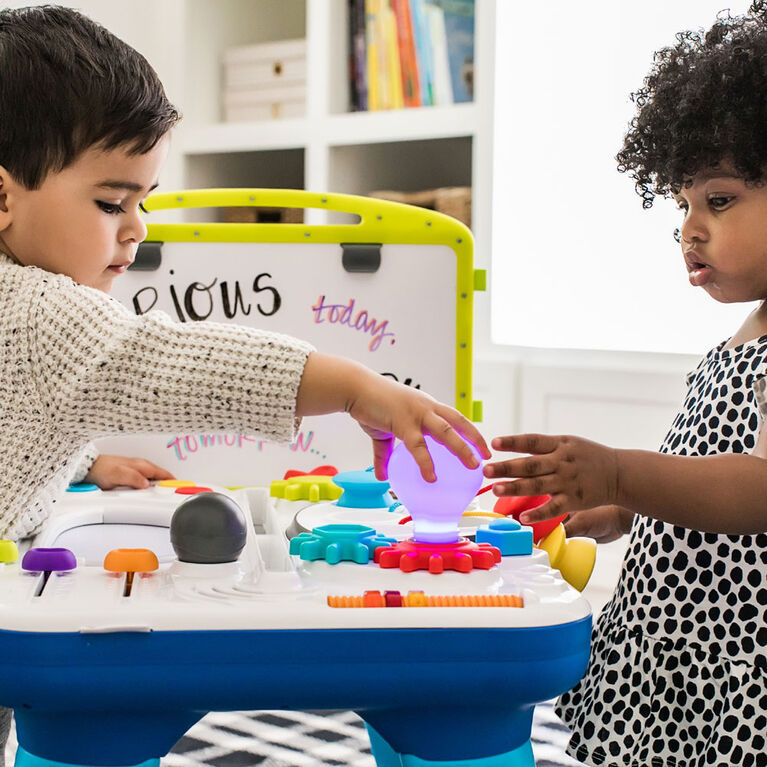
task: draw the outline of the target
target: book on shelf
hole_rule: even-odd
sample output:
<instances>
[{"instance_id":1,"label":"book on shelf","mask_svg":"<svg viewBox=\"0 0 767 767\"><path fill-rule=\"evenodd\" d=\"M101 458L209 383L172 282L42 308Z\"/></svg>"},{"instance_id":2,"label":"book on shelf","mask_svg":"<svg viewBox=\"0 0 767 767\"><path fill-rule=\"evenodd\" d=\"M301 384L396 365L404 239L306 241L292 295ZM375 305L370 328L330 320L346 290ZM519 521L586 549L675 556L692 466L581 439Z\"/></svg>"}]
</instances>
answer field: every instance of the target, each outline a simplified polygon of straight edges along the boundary
<instances>
[{"instance_id":1,"label":"book on shelf","mask_svg":"<svg viewBox=\"0 0 767 767\"><path fill-rule=\"evenodd\" d=\"M422 98L421 105L426 106L434 105L433 62L431 35L427 20L425 6L425 0L409 0L413 22L413 31L416 48L416 57Z\"/></svg>"},{"instance_id":2,"label":"book on shelf","mask_svg":"<svg viewBox=\"0 0 767 767\"><path fill-rule=\"evenodd\" d=\"M440 0L444 13L444 21L453 99L455 103L469 102L473 100L474 39L475 33L474 2L465 0Z\"/></svg>"},{"instance_id":3,"label":"book on shelf","mask_svg":"<svg viewBox=\"0 0 767 767\"><path fill-rule=\"evenodd\" d=\"M399 57L404 107L421 106L420 86L419 88L417 58L410 9L410 0L391 0L396 22L397 37L396 42Z\"/></svg>"},{"instance_id":4,"label":"book on shelf","mask_svg":"<svg viewBox=\"0 0 767 767\"><path fill-rule=\"evenodd\" d=\"M348 0L349 22L349 75L351 110L356 111L374 111L407 107L445 105L473 100L474 21L475 0Z\"/></svg>"},{"instance_id":5,"label":"book on shelf","mask_svg":"<svg viewBox=\"0 0 767 767\"><path fill-rule=\"evenodd\" d=\"M349 25L350 35L349 39L350 63L351 103L352 111L366 111L368 107L368 93L366 75L366 28L365 5L357 0L349 0Z\"/></svg>"},{"instance_id":6,"label":"book on shelf","mask_svg":"<svg viewBox=\"0 0 767 767\"><path fill-rule=\"evenodd\" d=\"M424 9L431 40L433 76L433 99L435 105L444 105L453 103L452 85L450 79L450 68L449 64L444 11L439 7L430 3L425 3Z\"/></svg>"}]
</instances>

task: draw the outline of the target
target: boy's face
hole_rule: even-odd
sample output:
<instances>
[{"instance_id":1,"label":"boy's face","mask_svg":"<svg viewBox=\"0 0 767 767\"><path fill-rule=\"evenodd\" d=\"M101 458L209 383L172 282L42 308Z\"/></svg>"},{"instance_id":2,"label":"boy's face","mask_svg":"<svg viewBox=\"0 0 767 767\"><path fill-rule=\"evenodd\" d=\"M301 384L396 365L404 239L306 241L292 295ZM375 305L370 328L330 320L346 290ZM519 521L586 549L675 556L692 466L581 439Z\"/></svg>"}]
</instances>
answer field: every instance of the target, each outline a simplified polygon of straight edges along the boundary
<instances>
[{"instance_id":1,"label":"boy's face","mask_svg":"<svg viewBox=\"0 0 767 767\"><path fill-rule=\"evenodd\" d=\"M49 174L37 190L30 190L15 181L3 169L1 194L5 192L5 210L0 211L0 248L24 265L33 265L51 272L67 275L77 282L109 293L114 278L123 273L134 259L138 245L146 236L146 227L141 216L141 203L157 183L159 172L168 154L169 138L167 134L147 154L131 155L122 147L107 151L94 147L89 148L70 166L59 172Z\"/></svg>"},{"instance_id":2,"label":"boy's face","mask_svg":"<svg viewBox=\"0 0 767 767\"><path fill-rule=\"evenodd\" d=\"M727 303L767 299L767 185L747 186L731 167L722 164L719 168L696 174L691 183L674 196L684 213L684 221L680 230L682 249L690 283L703 289L716 300Z\"/></svg>"}]
</instances>

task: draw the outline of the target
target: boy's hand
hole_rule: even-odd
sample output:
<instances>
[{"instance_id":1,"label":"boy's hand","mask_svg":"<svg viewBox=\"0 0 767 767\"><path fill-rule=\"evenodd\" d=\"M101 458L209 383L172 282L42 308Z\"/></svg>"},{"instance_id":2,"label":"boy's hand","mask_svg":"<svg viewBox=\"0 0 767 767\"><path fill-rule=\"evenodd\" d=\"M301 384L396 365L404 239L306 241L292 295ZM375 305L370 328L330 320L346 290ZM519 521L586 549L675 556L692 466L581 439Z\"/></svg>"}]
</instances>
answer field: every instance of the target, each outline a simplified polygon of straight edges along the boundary
<instances>
[{"instance_id":1,"label":"boy's hand","mask_svg":"<svg viewBox=\"0 0 767 767\"><path fill-rule=\"evenodd\" d=\"M131 458L109 455L99 455L92 465L84 480L95 484L103 490L109 490L119 486L125 486L143 489L149 486L151 480L159 480L174 479L173 475L164 469L146 460L139 458Z\"/></svg>"},{"instance_id":2,"label":"boy's hand","mask_svg":"<svg viewBox=\"0 0 767 767\"><path fill-rule=\"evenodd\" d=\"M520 478L513 482L501 482L494 485L493 492L499 496L527 496L548 494L553 497L546 504L522 514L519 521L527 524L552 518L566 512L576 512L616 502L618 487L618 463L615 450L603 445L573 436L554 436L538 434L526 434L495 438L492 442L493 449L531 454L526 457L486 464L483 471L486 477L496 479L500 477Z\"/></svg>"},{"instance_id":3,"label":"boy's hand","mask_svg":"<svg viewBox=\"0 0 767 767\"><path fill-rule=\"evenodd\" d=\"M471 422L456 410L435 400L426 393L398 383L377 374L372 374L364 388L351 404L348 412L356 420L373 441L374 468L377 479L386 479L388 462L396 438L402 440L419 465L423 478L431 483L435 478L433 464L424 439L424 434L428 434L448 448L469 468L476 468L479 462L467 444L468 439L484 458L489 458L491 454L481 433Z\"/></svg>"},{"instance_id":4,"label":"boy's hand","mask_svg":"<svg viewBox=\"0 0 767 767\"><path fill-rule=\"evenodd\" d=\"M300 417L336 412L348 412L373 439L375 477L382 480L387 478L386 469L395 438L402 440L415 459L426 482L435 479L433 465L423 435L428 434L448 448L469 468L476 468L477 461L466 440L472 442L484 459L491 455L484 439L476 427L455 409L436 401L424 392L399 383L347 358L312 352L306 361L296 400L296 415Z\"/></svg>"},{"instance_id":5,"label":"boy's hand","mask_svg":"<svg viewBox=\"0 0 767 767\"><path fill-rule=\"evenodd\" d=\"M612 505L608 505L580 511L572 514L564 523L565 532L568 537L583 536L593 538L599 543L608 543L618 539L630 531L634 516L633 512L623 507Z\"/></svg>"}]
</instances>

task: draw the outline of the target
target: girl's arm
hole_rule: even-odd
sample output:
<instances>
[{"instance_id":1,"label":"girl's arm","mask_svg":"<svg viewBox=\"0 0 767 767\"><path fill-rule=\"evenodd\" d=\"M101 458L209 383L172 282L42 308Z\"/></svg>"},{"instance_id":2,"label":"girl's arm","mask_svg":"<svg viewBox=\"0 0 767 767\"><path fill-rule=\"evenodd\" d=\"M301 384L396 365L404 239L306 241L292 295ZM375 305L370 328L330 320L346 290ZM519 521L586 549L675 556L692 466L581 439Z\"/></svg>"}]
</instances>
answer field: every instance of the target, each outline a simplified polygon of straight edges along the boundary
<instances>
[{"instance_id":1,"label":"girl's arm","mask_svg":"<svg viewBox=\"0 0 767 767\"><path fill-rule=\"evenodd\" d=\"M767 437L763 426L753 455L733 454L696 457L670 455L647 451L615 449L577 437L530 434L495 438L493 448L531 455L485 465L485 475L492 478L518 478L513 482L497 483L494 488L496 495L533 495L548 494L553 497L548 503L523 515L522 521L533 522L554 517L560 514L610 504L626 507L634 512L673 524L706 532L729 534L751 534L767 531Z\"/></svg>"},{"instance_id":2,"label":"girl's arm","mask_svg":"<svg viewBox=\"0 0 767 767\"><path fill-rule=\"evenodd\" d=\"M617 450L619 485L616 503L642 514L673 524L705 532L731 534L753 534L767 531L767 459L755 454L729 454L701 457L676 456L637 450ZM760 433L759 442L764 444L765 438Z\"/></svg>"}]
</instances>

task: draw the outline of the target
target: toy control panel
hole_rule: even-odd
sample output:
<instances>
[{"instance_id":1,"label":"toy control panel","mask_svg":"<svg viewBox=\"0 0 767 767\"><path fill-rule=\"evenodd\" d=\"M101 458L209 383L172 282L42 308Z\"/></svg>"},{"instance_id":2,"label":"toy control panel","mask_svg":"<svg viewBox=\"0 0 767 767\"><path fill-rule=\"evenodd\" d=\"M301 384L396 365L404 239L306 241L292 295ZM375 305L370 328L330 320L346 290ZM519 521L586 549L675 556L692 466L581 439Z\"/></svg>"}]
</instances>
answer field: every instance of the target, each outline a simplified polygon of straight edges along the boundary
<instances>
[{"instance_id":1,"label":"toy control panel","mask_svg":"<svg viewBox=\"0 0 767 767\"><path fill-rule=\"evenodd\" d=\"M483 476L432 441L429 445L438 481L425 483L411 455L397 445L388 464L391 486L368 471L337 472L325 466L306 476L292 471L266 488L229 488L166 480L147 489L102 491L94 486L76 484L25 552L8 540L0 543L0 704L14 708L19 742L16 767L136 765L156 767L178 738L207 711L270 708L355 709L365 720L378 766L533 767L530 728L533 705L572 687L587 665L591 627L590 606L580 594L593 566L594 541L565 538L561 525L547 530L524 527L509 513L482 510L475 499Z\"/></svg>"},{"instance_id":2,"label":"toy control panel","mask_svg":"<svg viewBox=\"0 0 767 767\"><path fill-rule=\"evenodd\" d=\"M445 477L472 474L471 487L462 490L449 482L425 483L413 462L393 499L388 482L377 480L371 471L301 475L291 472L269 488L227 489L184 481L163 481L145 490L100 491L96 486L76 485L22 557L11 543L0 544L0 620L5 630L72 632L202 630L214 624L218 630L239 629L443 627L541 627L576 621L591 615L588 603L551 564L551 560L585 560L580 567L566 566L587 581L593 561L593 546L565 539L560 527L534 547L533 531L509 517L481 510L474 500L477 472L445 471ZM393 454L390 470L393 482L400 462L407 465L409 453ZM430 446L436 457L441 446ZM429 516L436 503L439 514Z\"/></svg>"}]
</instances>

